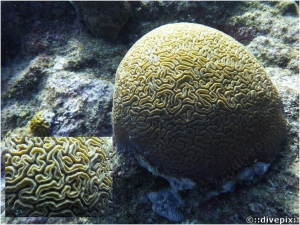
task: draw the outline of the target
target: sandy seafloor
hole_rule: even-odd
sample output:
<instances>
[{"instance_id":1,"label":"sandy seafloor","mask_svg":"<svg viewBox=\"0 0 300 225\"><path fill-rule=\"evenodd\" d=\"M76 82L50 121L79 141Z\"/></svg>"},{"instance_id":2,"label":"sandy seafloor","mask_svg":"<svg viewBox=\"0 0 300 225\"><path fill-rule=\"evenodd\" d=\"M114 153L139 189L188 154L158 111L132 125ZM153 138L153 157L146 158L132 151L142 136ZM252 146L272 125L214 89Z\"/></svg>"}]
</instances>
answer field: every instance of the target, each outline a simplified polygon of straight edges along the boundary
<instances>
[{"instance_id":1,"label":"sandy seafloor","mask_svg":"<svg viewBox=\"0 0 300 225\"><path fill-rule=\"evenodd\" d=\"M130 47L142 36L153 29L165 24L179 22L189 22L203 24L221 30L246 46L248 50L254 54L266 70L279 91L283 101L285 115L288 121L288 135L278 156L262 179L257 182L237 186L233 192L222 194L205 201L199 201L197 190L184 191L179 194L186 204L179 209L185 218L179 223L247 223L246 218L293 218L293 223L298 223L299 213L299 39L299 16L298 3L294 2L131 2L128 21L123 21L125 25L119 31L116 39L104 37L92 31L93 27L87 27L80 10L69 2L50 2L46 3L36 2L1 2L2 49L1 56L1 139L21 131L39 110L50 110L56 113L61 123L53 128L52 135L67 136L112 136L111 115L115 72L120 62ZM1 223L11 224L48 223L52 224L141 223L175 223L161 216L152 211L152 204L147 197L150 192L157 191L170 186L165 179L154 176L138 164L134 157L121 158L114 175L113 200L107 213L100 217L80 217L76 218L50 217L5 217L5 204L4 159L2 153L1 162ZM114 36L108 30L108 36Z\"/></svg>"}]
</instances>

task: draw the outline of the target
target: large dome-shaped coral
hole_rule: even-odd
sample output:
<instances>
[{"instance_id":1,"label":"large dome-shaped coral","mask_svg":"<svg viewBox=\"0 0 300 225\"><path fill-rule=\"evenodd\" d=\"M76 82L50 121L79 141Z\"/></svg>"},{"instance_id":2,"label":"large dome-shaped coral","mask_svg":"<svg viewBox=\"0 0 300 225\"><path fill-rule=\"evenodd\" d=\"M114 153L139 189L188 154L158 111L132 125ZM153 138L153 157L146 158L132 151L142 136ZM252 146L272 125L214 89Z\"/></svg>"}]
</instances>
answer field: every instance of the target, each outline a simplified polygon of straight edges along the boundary
<instances>
[{"instance_id":1,"label":"large dome-shaped coral","mask_svg":"<svg viewBox=\"0 0 300 225\"><path fill-rule=\"evenodd\" d=\"M282 112L282 105L279 94L264 70L252 54L242 45L227 35L217 30L203 25L187 23L176 23L162 26L150 32L137 41L128 52L120 64L116 74L113 113L114 136L118 149L133 151L141 159L146 162L162 174L185 177L220 176L257 160L267 162L271 161L278 150L286 135L286 122Z\"/></svg>"}]
</instances>

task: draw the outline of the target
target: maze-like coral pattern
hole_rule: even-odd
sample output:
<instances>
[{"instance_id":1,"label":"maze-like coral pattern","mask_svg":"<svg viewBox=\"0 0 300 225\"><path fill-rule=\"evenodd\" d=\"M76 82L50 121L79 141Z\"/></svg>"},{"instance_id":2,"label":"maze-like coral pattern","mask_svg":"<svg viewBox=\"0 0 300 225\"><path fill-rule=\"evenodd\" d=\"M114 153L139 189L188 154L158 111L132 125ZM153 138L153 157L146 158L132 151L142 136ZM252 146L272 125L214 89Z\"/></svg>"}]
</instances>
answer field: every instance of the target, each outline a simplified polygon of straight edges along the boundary
<instances>
[{"instance_id":1,"label":"maze-like coral pattern","mask_svg":"<svg viewBox=\"0 0 300 225\"><path fill-rule=\"evenodd\" d=\"M23 136L24 137L10 137L5 139L5 188L6 216L98 216L104 214L108 207L112 196L112 180L111 175L112 165L109 159L109 155L112 150L112 142L111 138L99 138L93 137L89 138L53 137L47 137L43 138L37 137L31 138Z\"/></svg>"},{"instance_id":2,"label":"maze-like coral pattern","mask_svg":"<svg viewBox=\"0 0 300 225\"><path fill-rule=\"evenodd\" d=\"M43 116L43 111L40 111L34 116L30 123L30 129L33 133L35 136L44 137L49 136L51 132L50 127L50 126L46 120Z\"/></svg>"},{"instance_id":3,"label":"maze-like coral pattern","mask_svg":"<svg viewBox=\"0 0 300 225\"><path fill-rule=\"evenodd\" d=\"M136 154L160 172L169 175L192 177L202 175L215 177L235 170L246 164L250 164L256 160L265 161L270 161L278 150L286 135L286 121L282 113L282 105L279 94L264 70L252 54L242 45L227 35L217 30L202 25L185 23L176 23L162 26L150 32L137 41L128 52L120 64L116 74L113 113L114 134L119 149L135 150Z\"/></svg>"}]
</instances>

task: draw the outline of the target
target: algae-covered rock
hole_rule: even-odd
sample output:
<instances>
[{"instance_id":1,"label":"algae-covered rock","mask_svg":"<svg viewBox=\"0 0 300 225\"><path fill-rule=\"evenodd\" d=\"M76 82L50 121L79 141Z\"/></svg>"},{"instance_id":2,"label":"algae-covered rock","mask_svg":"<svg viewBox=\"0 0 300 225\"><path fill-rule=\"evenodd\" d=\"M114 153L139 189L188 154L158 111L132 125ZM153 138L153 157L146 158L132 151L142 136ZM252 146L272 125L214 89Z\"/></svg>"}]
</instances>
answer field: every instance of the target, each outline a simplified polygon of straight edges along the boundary
<instances>
[{"instance_id":1,"label":"algae-covered rock","mask_svg":"<svg viewBox=\"0 0 300 225\"><path fill-rule=\"evenodd\" d=\"M87 26L92 33L98 36L106 37L113 40L116 39L119 33L122 28L126 23L129 17L130 11L130 3L125 1L119 2L112 2L98 1L90 2L80 1L76 1L72 3L78 8L81 15Z\"/></svg>"},{"instance_id":2,"label":"algae-covered rock","mask_svg":"<svg viewBox=\"0 0 300 225\"><path fill-rule=\"evenodd\" d=\"M279 11L282 15L288 15L295 16L299 16L299 10L298 6L295 1L287 0L283 1L278 2L276 6L275 6Z\"/></svg>"}]
</instances>

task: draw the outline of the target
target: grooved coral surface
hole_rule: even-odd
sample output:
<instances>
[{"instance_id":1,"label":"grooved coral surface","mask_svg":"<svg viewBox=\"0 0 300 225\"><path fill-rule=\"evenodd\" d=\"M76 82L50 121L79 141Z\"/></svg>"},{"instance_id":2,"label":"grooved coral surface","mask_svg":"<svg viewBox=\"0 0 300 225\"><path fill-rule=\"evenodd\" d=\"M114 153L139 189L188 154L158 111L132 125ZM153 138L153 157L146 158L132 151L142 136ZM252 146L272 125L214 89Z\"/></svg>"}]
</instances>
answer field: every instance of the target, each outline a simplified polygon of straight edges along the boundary
<instances>
[{"instance_id":1,"label":"grooved coral surface","mask_svg":"<svg viewBox=\"0 0 300 225\"><path fill-rule=\"evenodd\" d=\"M120 64L116 74L113 113L114 134L118 148L124 150L135 151L136 155L146 161L159 172L168 175L192 177L210 176L215 177L224 175L256 160L268 162L272 160L286 136L286 121L282 113L282 105L279 94L269 77L253 55L242 45L227 35L215 29L203 25L187 23L176 23L162 26L143 36L128 52Z\"/></svg>"},{"instance_id":2,"label":"grooved coral surface","mask_svg":"<svg viewBox=\"0 0 300 225\"><path fill-rule=\"evenodd\" d=\"M5 190L6 216L96 216L104 214L108 207L112 196L112 180L111 175L112 165L109 159L109 155L111 152L111 138L99 138L93 137L89 138L53 137L47 137L43 138L37 137L32 138L24 137L10 137L5 139Z\"/></svg>"}]
</instances>

